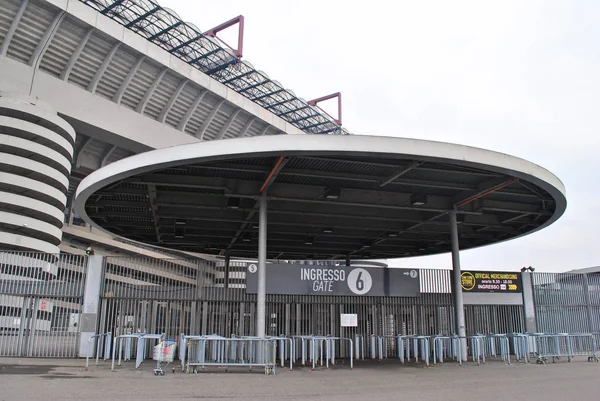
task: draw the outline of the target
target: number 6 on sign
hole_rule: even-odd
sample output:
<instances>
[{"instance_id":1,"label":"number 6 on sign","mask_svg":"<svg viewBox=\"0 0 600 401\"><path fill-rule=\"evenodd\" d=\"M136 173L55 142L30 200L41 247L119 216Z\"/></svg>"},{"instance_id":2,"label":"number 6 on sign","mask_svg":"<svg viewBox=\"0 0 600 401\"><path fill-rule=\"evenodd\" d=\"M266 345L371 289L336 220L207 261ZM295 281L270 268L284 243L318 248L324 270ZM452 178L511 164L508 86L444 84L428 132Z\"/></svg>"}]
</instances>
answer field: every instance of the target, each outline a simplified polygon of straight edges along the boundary
<instances>
[{"instance_id":1,"label":"number 6 on sign","mask_svg":"<svg viewBox=\"0 0 600 401\"><path fill-rule=\"evenodd\" d=\"M368 293L372 286L372 278L370 274L367 270L360 268L356 268L351 271L348 275L347 279L347 283L349 288L354 294L361 295Z\"/></svg>"}]
</instances>

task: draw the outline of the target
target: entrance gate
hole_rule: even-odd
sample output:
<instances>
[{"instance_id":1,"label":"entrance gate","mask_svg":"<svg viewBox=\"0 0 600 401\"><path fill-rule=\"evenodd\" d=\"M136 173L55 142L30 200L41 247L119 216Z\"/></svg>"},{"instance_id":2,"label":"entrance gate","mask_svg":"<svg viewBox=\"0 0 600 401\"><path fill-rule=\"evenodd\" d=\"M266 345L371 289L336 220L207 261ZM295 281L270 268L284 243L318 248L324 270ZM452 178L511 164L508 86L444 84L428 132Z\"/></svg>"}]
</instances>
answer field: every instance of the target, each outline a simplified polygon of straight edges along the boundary
<instances>
[{"instance_id":1,"label":"entrance gate","mask_svg":"<svg viewBox=\"0 0 600 401\"><path fill-rule=\"evenodd\" d=\"M167 338L177 339L180 333L193 334L218 334L224 336L247 336L255 334L256 294L246 294L245 285L246 263L231 262L227 273L223 263L186 259L167 259L163 260L138 258L106 257L104 268L104 277L101 289L101 303L99 332L122 334L141 332L152 333L165 333ZM274 336L285 335L328 335L354 338L357 334L367 339L372 335L430 335L454 333L454 312L450 290L450 272L446 270L420 270L421 294L417 297L325 296L303 295L267 295L266 320L266 334ZM476 308L467 307L468 333L473 334L487 328L486 323L489 318L496 320L494 327L488 327L495 332L513 332L522 327L522 306L496 307L492 305L483 305ZM358 327L341 327L340 314L357 314ZM396 354L394 341L389 341L386 348L391 357ZM349 356L349 350L340 350L340 357ZM371 350L366 348L367 358Z\"/></svg>"},{"instance_id":2,"label":"entrance gate","mask_svg":"<svg viewBox=\"0 0 600 401\"><path fill-rule=\"evenodd\" d=\"M76 357L78 352L79 320L81 313L85 275L86 256L82 256L11 252L0 252L0 356L65 357Z\"/></svg>"},{"instance_id":3,"label":"entrance gate","mask_svg":"<svg viewBox=\"0 0 600 401\"><path fill-rule=\"evenodd\" d=\"M255 335L256 295L246 293L245 284L246 263L232 262L227 272L223 264L202 260L105 257L103 265L97 328L98 333L112 332L116 335L139 332L164 333L168 338L177 339L180 333L193 334L217 334L229 337ZM78 357L79 324L82 308L87 256L0 252L0 356ZM328 335L354 338L357 334L367 341L371 335L432 335L454 333L454 312L450 290L450 271L421 269L419 274L421 291L418 297L324 296L306 295L267 295L266 333L273 336L286 335ZM523 332L523 307L519 305L466 305L467 334ZM341 327L340 314L357 314L358 327ZM394 340L388 340L385 348L391 357L396 353ZM349 357L349 350L343 348L337 353L341 357ZM370 347L366 347L366 357L370 357Z\"/></svg>"}]
</instances>

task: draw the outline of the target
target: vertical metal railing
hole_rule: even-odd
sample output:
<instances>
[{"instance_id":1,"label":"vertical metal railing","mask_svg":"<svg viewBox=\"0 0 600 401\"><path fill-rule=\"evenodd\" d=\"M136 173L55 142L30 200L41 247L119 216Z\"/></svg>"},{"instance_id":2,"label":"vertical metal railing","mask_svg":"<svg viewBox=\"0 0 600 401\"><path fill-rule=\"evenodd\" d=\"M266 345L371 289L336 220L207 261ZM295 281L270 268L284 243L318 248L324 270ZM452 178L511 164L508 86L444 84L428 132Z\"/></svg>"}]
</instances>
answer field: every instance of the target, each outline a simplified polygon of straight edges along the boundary
<instances>
[{"instance_id":1,"label":"vertical metal railing","mask_svg":"<svg viewBox=\"0 0 600 401\"><path fill-rule=\"evenodd\" d=\"M232 261L226 271L224 263L193 259L158 259L146 257L106 257L100 302L98 333L111 332L116 335L140 332L165 334L167 338L176 338L181 334L219 334L225 336L246 336L255 334L256 296L245 292L246 263ZM451 293L450 270L420 269L420 295L415 297L326 296L314 295L267 295L267 334L272 335L328 335L351 338L361 337L367 339L374 335L385 337L384 351L390 357L396 353L393 335L447 335L455 332L454 315ZM86 256L9 252L0 252L0 355L52 357L76 357L85 277ZM538 332L600 332L600 277L595 275L544 273L532 273ZM469 305L465 308L468 334L487 333L524 332L523 307L515 305ZM357 314L358 327L340 327L341 313ZM347 358L350 349L342 345L338 356ZM371 350L366 347L367 358Z\"/></svg>"},{"instance_id":2,"label":"vertical metal railing","mask_svg":"<svg viewBox=\"0 0 600 401\"><path fill-rule=\"evenodd\" d=\"M228 270L221 261L216 263L199 260L108 257L105 264L105 281L102 286L101 323L99 331L123 334L139 332L164 334L169 338L175 338L181 333L192 334L217 334L228 337L255 335L256 295L245 293L246 263L231 261ZM358 336L368 339L373 335L386 337L385 351L391 356L396 353L394 335L447 335L455 332L454 309L452 303L450 270L422 269L420 273L420 295L416 297L325 296L313 295L267 295L266 321L268 335L327 335L354 338ZM523 331L523 312L520 306L468 306L468 333L495 333ZM341 313L357 314L358 327L340 327ZM342 347L340 357L349 356L349 350Z\"/></svg>"},{"instance_id":3,"label":"vertical metal railing","mask_svg":"<svg viewBox=\"0 0 600 401\"><path fill-rule=\"evenodd\" d=\"M588 283L589 305L591 317L591 325L592 323L591 331L594 333L600 333L600 275L596 274L594 275L587 275ZM600 335L598 338L600 339Z\"/></svg>"},{"instance_id":4,"label":"vertical metal railing","mask_svg":"<svg viewBox=\"0 0 600 401\"><path fill-rule=\"evenodd\" d=\"M62 254L49 254L29 252L0 251L0 348L0 356L69 357L77 357L79 333L79 319L81 315L83 294L85 282L85 269L87 260L85 256Z\"/></svg>"},{"instance_id":5,"label":"vertical metal railing","mask_svg":"<svg viewBox=\"0 0 600 401\"><path fill-rule=\"evenodd\" d=\"M572 333L595 332L597 325L588 318L588 308L597 308L599 299L597 281L598 277L590 276L587 281L595 284L585 286L584 274L560 273L532 273L533 289L536 317L537 331L550 333L555 332L568 332ZM586 301L585 291L589 291L590 306Z\"/></svg>"}]
</instances>

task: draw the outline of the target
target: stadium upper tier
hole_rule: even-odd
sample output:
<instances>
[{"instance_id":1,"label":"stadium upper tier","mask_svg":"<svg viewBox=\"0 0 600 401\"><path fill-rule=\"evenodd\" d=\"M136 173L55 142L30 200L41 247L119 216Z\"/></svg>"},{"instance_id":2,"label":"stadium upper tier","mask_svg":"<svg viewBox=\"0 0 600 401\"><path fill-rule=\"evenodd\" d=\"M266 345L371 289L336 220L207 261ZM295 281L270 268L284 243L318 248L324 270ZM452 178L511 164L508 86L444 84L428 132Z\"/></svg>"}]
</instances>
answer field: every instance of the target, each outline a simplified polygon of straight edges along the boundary
<instances>
[{"instance_id":1,"label":"stadium upper tier","mask_svg":"<svg viewBox=\"0 0 600 401\"><path fill-rule=\"evenodd\" d=\"M347 133L330 117L269 78L264 72L256 71L248 62L243 62L229 50L220 46L216 40L205 36L194 26L184 23L171 11L163 9L155 3L141 0L108 2L104 1L28 0L7 0L2 2L0 14L0 55L20 61L42 71L181 131L195 136L202 140L254 135L282 133L301 133L324 134Z\"/></svg>"},{"instance_id":2,"label":"stadium upper tier","mask_svg":"<svg viewBox=\"0 0 600 401\"><path fill-rule=\"evenodd\" d=\"M315 133L347 133L328 117L267 77L264 73L255 71L249 63L240 61L229 51L218 45L214 39L203 36L196 27L182 22L172 13L149 1L121 1L117 2L50 0L2 0L0 8L0 92L38 97L51 105L76 131L71 179L67 195L69 207L71 197L80 180L92 171L130 155L154 149L208 140L269 135Z\"/></svg>"},{"instance_id":3,"label":"stadium upper tier","mask_svg":"<svg viewBox=\"0 0 600 401\"><path fill-rule=\"evenodd\" d=\"M270 79L266 73L256 70L250 63L240 60L234 53L203 33L195 25L183 22L179 16L171 10L163 8L152 0L79 0L157 45L194 67L216 79L227 86L309 134L348 134L348 132L303 99L297 97L291 90L283 88L279 82Z\"/></svg>"}]
</instances>

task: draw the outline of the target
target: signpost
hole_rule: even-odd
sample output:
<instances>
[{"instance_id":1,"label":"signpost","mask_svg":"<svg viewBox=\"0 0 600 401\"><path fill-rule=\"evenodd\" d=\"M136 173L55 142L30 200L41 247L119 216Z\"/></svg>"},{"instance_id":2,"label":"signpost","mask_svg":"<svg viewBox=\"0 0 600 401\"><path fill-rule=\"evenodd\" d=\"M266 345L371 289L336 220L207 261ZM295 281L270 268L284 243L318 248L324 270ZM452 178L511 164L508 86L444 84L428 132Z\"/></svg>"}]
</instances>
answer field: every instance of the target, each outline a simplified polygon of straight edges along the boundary
<instances>
[{"instance_id":1,"label":"signpost","mask_svg":"<svg viewBox=\"0 0 600 401\"><path fill-rule=\"evenodd\" d=\"M268 264L266 269L267 277L266 290L267 294L323 295L395 296L416 297L420 295L419 271L415 269L359 267L302 265L298 264ZM256 264L249 264L246 273L246 293L256 293L258 282Z\"/></svg>"},{"instance_id":2,"label":"signpost","mask_svg":"<svg viewBox=\"0 0 600 401\"><path fill-rule=\"evenodd\" d=\"M470 293L489 293L493 292L500 293L522 293L521 277L521 273L515 272L501 272L479 271L463 271L461 275L461 284L463 292Z\"/></svg>"}]
</instances>

